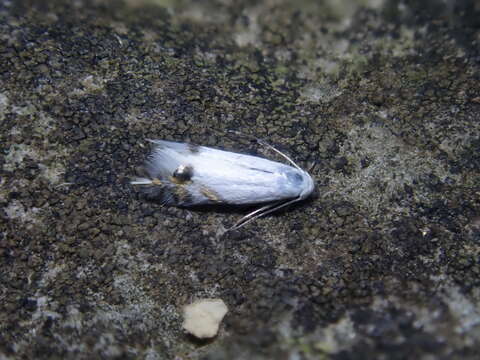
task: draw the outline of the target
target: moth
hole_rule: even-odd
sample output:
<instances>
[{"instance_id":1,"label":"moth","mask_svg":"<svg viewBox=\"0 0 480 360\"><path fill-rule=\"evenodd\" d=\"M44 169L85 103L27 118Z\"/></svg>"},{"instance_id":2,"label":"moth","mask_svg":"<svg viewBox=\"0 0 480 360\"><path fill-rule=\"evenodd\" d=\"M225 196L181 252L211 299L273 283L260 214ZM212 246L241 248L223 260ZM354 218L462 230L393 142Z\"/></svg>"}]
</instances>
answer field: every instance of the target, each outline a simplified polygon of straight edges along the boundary
<instances>
[{"instance_id":1,"label":"moth","mask_svg":"<svg viewBox=\"0 0 480 360\"><path fill-rule=\"evenodd\" d=\"M307 198L311 195L314 189L314 182L311 176L287 156L269 144L261 143L285 158L292 166L255 156L220 150L208 147L163 140L148 140L154 144L154 149L145 162L146 177L133 179L130 184L152 187L156 196L161 203L170 206L189 207L198 205L217 204L240 205L265 204L244 216L229 230L237 229L258 218L278 210L291 204Z\"/></svg>"}]
</instances>

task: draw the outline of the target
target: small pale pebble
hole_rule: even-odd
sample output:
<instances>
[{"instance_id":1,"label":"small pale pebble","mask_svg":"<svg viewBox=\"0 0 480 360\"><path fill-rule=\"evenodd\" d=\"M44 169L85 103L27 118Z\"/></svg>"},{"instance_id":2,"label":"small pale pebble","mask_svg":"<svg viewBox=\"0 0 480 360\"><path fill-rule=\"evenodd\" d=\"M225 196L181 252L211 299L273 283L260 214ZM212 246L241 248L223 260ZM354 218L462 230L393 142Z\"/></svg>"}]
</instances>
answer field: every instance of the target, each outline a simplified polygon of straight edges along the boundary
<instances>
[{"instance_id":1,"label":"small pale pebble","mask_svg":"<svg viewBox=\"0 0 480 360\"><path fill-rule=\"evenodd\" d=\"M184 307L183 312L184 318L183 329L197 338L201 339L212 338L218 333L220 323L228 311L228 309L222 299L200 299Z\"/></svg>"}]
</instances>

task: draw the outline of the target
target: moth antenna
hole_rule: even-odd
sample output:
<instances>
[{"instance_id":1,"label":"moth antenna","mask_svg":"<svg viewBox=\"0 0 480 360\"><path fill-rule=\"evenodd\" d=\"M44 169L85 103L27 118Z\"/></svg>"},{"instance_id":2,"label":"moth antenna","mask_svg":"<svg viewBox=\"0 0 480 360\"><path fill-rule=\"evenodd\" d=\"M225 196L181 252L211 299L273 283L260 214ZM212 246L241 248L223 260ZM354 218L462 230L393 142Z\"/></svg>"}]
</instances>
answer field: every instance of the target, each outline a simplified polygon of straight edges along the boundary
<instances>
[{"instance_id":1,"label":"moth antenna","mask_svg":"<svg viewBox=\"0 0 480 360\"><path fill-rule=\"evenodd\" d=\"M285 202L276 202L272 204L266 205L248 214L243 217L232 227L225 232L227 232L231 230L235 230L240 228L249 223L259 218L269 214L300 200L296 198Z\"/></svg>"},{"instance_id":2,"label":"moth antenna","mask_svg":"<svg viewBox=\"0 0 480 360\"><path fill-rule=\"evenodd\" d=\"M251 137L255 139L259 144L264 146L274 151L283 157L289 162L296 168L299 170L303 171L302 168L297 165L292 159L282 152L274 147L263 140L251 135L246 135L238 131L232 130L228 130L228 132L233 133L237 135L247 137Z\"/></svg>"},{"instance_id":3,"label":"moth antenna","mask_svg":"<svg viewBox=\"0 0 480 360\"><path fill-rule=\"evenodd\" d=\"M237 229L241 227L247 223L247 220L253 220L263 215L264 212L270 209L271 209L282 202L284 201L279 201L281 202L275 202L271 204L268 204L257 209L244 216L239 220L236 222L234 226L230 229L229 230L233 229Z\"/></svg>"},{"instance_id":4,"label":"moth antenna","mask_svg":"<svg viewBox=\"0 0 480 360\"><path fill-rule=\"evenodd\" d=\"M267 143L260 139L256 139L258 143L267 147L276 152L282 156L288 161L296 168L299 170L303 171L292 159L282 152L271 145Z\"/></svg>"}]
</instances>

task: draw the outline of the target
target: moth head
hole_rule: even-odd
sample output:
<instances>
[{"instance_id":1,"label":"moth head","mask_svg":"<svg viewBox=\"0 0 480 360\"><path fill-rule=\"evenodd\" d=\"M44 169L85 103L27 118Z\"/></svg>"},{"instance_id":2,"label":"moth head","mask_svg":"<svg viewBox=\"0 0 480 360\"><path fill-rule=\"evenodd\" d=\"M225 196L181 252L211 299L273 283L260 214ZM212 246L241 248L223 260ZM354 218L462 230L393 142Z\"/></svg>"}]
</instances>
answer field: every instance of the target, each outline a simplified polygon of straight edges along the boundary
<instances>
[{"instance_id":1,"label":"moth head","mask_svg":"<svg viewBox=\"0 0 480 360\"><path fill-rule=\"evenodd\" d=\"M291 169L291 171L286 172L286 176L288 180L290 186L298 190L296 192L299 201L307 198L314 190L314 182L311 176L305 171L301 169Z\"/></svg>"},{"instance_id":2,"label":"moth head","mask_svg":"<svg viewBox=\"0 0 480 360\"><path fill-rule=\"evenodd\" d=\"M306 171L302 170L301 169L300 176L302 177L302 181L301 190L299 196L301 200L305 199L311 195L314 189L315 185L313 178Z\"/></svg>"}]
</instances>

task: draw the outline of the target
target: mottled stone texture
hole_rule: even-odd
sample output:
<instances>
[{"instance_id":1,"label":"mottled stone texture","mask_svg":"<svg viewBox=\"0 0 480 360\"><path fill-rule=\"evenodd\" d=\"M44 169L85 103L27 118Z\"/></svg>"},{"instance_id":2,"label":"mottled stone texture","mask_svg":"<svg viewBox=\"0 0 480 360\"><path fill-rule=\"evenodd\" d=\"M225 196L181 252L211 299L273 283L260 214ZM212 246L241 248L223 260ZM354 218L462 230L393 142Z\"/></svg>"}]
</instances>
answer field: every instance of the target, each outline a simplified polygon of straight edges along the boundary
<instances>
[{"instance_id":1,"label":"mottled stone texture","mask_svg":"<svg viewBox=\"0 0 480 360\"><path fill-rule=\"evenodd\" d=\"M297 359L477 359L480 342L480 8L478 1L263 1L214 0L210 1L0 1L0 359L9 359ZM318 191L317 197L219 238L221 229L232 225L246 209L168 209L144 198L129 182L149 150L145 138L171 139L262 155L265 151L246 139L224 136L231 129L266 139L307 168L313 164ZM203 297L223 298L230 310L216 339L200 344L181 332L181 306Z\"/></svg>"}]
</instances>

